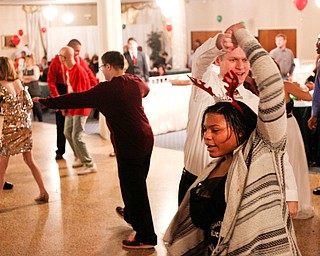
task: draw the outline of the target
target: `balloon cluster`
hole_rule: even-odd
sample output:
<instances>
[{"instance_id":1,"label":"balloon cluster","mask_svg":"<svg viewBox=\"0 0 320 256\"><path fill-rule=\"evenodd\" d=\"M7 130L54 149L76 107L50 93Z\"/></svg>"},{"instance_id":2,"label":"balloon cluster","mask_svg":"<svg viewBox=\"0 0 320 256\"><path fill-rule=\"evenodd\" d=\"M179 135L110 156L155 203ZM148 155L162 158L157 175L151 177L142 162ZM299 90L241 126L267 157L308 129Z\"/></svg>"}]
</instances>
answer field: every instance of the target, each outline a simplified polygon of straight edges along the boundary
<instances>
[{"instance_id":1,"label":"balloon cluster","mask_svg":"<svg viewBox=\"0 0 320 256\"><path fill-rule=\"evenodd\" d=\"M306 6L308 2L308 0L293 0L293 2L296 7L299 11L302 11Z\"/></svg>"},{"instance_id":2,"label":"balloon cluster","mask_svg":"<svg viewBox=\"0 0 320 256\"><path fill-rule=\"evenodd\" d=\"M18 35L16 35L12 36L11 40L14 45L16 46L20 43L21 39L21 35L22 37L24 33L22 29L19 29L18 31Z\"/></svg>"}]
</instances>

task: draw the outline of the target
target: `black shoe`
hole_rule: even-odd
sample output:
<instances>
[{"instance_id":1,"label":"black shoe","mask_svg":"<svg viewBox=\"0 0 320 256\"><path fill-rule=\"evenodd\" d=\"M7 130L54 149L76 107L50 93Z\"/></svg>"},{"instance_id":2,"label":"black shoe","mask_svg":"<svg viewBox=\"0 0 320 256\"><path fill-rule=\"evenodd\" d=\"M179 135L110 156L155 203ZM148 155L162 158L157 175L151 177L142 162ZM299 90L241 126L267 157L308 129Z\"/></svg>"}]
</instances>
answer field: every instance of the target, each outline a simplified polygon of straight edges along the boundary
<instances>
[{"instance_id":1,"label":"black shoe","mask_svg":"<svg viewBox=\"0 0 320 256\"><path fill-rule=\"evenodd\" d=\"M124 208L120 207L116 207L116 212L119 217L123 219L124 219Z\"/></svg>"},{"instance_id":2,"label":"black shoe","mask_svg":"<svg viewBox=\"0 0 320 256\"><path fill-rule=\"evenodd\" d=\"M138 241L134 238L130 240L124 240L123 239L122 244L124 248L135 249L153 249L155 245L145 244Z\"/></svg>"},{"instance_id":3,"label":"black shoe","mask_svg":"<svg viewBox=\"0 0 320 256\"><path fill-rule=\"evenodd\" d=\"M313 191L313 194L318 195L320 195L320 187L317 187L319 188L315 188Z\"/></svg>"},{"instance_id":4,"label":"black shoe","mask_svg":"<svg viewBox=\"0 0 320 256\"><path fill-rule=\"evenodd\" d=\"M56 155L55 159L58 160L64 159L62 158L64 157L60 154L56 154Z\"/></svg>"},{"instance_id":5,"label":"black shoe","mask_svg":"<svg viewBox=\"0 0 320 256\"><path fill-rule=\"evenodd\" d=\"M13 188L13 184L9 182L5 181L3 188L5 190L9 190Z\"/></svg>"}]
</instances>

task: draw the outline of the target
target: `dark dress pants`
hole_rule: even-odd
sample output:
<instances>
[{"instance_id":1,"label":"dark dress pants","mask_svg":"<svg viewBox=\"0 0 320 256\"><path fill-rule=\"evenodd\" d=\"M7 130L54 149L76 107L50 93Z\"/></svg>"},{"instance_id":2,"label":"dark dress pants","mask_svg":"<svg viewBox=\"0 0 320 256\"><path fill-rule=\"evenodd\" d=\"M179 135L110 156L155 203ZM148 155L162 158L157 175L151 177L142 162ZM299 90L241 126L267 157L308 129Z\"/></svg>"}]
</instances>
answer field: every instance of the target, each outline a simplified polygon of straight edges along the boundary
<instances>
[{"instance_id":1,"label":"dark dress pants","mask_svg":"<svg viewBox=\"0 0 320 256\"><path fill-rule=\"evenodd\" d=\"M38 102L34 102L33 105L33 112L34 120L38 119L39 122L42 122L43 120L42 111L41 104Z\"/></svg>"},{"instance_id":2,"label":"dark dress pants","mask_svg":"<svg viewBox=\"0 0 320 256\"><path fill-rule=\"evenodd\" d=\"M56 154L63 155L65 152L66 139L64 135L64 130L65 116L63 116L61 111L60 110L55 112L56 118L57 137L57 147Z\"/></svg>"},{"instance_id":3,"label":"dark dress pants","mask_svg":"<svg viewBox=\"0 0 320 256\"><path fill-rule=\"evenodd\" d=\"M61 111L56 111L56 118L57 136L57 147L56 154L63 155L65 152L66 139L64 135L64 130L65 116L63 116ZM60 96L67 93L67 86L63 84L56 84L57 90Z\"/></svg>"},{"instance_id":4,"label":"dark dress pants","mask_svg":"<svg viewBox=\"0 0 320 256\"><path fill-rule=\"evenodd\" d=\"M157 237L154 230L151 211L148 197L146 180L149 170L151 154L147 156L142 158L134 159L121 158L117 156L118 172L122 196L124 203L124 217L126 221L132 225L134 231L136 231L135 239L140 242L147 244L157 245Z\"/></svg>"}]
</instances>

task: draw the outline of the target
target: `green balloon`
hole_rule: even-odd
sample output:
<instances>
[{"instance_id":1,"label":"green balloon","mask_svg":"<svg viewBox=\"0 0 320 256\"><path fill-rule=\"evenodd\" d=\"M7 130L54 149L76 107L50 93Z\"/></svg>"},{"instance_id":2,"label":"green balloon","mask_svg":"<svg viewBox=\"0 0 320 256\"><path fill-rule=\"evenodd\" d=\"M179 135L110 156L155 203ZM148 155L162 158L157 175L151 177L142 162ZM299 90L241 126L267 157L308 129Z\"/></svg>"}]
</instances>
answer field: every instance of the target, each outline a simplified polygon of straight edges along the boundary
<instances>
[{"instance_id":1,"label":"green balloon","mask_svg":"<svg viewBox=\"0 0 320 256\"><path fill-rule=\"evenodd\" d=\"M122 24L122 29L125 29L126 28L126 24Z\"/></svg>"},{"instance_id":2,"label":"green balloon","mask_svg":"<svg viewBox=\"0 0 320 256\"><path fill-rule=\"evenodd\" d=\"M222 16L220 15L217 16L217 21L220 23L222 20Z\"/></svg>"}]
</instances>

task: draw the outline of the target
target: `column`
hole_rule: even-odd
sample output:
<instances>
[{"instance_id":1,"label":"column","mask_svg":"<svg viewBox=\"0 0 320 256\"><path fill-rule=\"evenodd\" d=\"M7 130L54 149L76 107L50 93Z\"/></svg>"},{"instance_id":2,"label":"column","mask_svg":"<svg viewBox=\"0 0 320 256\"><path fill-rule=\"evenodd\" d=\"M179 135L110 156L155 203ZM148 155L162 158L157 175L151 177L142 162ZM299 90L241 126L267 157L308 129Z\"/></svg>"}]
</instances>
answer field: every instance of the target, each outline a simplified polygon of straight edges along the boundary
<instances>
[{"instance_id":1,"label":"column","mask_svg":"<svg viewBox=\"0 0 320 256\"><path fill-rule=\"evenodd\" d=\"M99 59L101 63L101 56L107 51L115 50L122 52L123 48L122 41L122 33L121 10L121 0L97 0L97 16L99 36ZM105 118L101 113L99 119L99 127L100 135L105 139L110 139L110 133L106 125ZM104 81L104 77L99 77L100 81Z\"/></svg>"}]
</instances>

